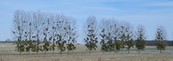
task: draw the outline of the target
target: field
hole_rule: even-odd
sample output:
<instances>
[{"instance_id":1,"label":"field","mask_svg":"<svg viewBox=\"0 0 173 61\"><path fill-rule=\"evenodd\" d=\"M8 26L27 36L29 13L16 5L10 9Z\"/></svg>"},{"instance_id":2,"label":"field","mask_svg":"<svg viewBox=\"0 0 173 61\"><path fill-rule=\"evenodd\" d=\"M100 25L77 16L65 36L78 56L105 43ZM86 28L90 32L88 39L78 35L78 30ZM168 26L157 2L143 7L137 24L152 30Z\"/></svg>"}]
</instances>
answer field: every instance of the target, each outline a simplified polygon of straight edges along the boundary
<instances>
[{"instance_id":1,"label":"field","mask_svg":"<svg viewBox=\"0 0 173 61\"><path fill-rule=\"evenodd\" d=\"M18 51L17 53L15 50L15 44L9 43L0 43L0 61L173 61L173 48L172 46L168 46L166 50L161 53L160 54L158 50L156 50L155 46L147 46L145 50L141 52L141 54L138 53L135 48L131 49L130 53L128 54L126 50L121 51L117 52L104 52L104 53L99 50L101 49L95 50L97 51L92 51L91 54L89 54L87 49L82 45L77 45L77 49L73 51L71 51L69 55L65 51L63 54L59 54L58 50L57 52L56 50L55 54L52 54L52 52L47 52L47 54L45 54L42 52L38 53L38 54L34 52L31 52L31 54L29 54L26 52L25 52L20 55Z\"/></svg>"}]
</instances>

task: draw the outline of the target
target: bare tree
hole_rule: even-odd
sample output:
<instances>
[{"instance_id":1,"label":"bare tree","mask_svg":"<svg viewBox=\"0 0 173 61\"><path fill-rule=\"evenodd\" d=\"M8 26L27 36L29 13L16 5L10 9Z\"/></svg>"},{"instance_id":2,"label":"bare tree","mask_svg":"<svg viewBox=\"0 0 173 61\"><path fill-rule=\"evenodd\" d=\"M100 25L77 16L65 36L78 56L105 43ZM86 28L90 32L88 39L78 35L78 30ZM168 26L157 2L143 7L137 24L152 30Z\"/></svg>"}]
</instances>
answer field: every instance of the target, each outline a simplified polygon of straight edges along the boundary
<instances>
[{"instance_id":1,"label":"bare tree","mask_svg":"<svg viewBox=\"0 0 173 61\"><path fill-rule=\"evenodd\" d=\"M56 35L58 31L57 30L56 23L59 21L55 19L59 18L59 16L55 14L49 14L48 18L50 21L49 25L50 23L49 28L49 41L52 42L52 46L50 43L49 49L53 52L51 53L54 54L55 48L56 47L55 43L56 39Z\"/></svg>"},{"instance_id":2,"label":"bare tree","mask_svg":"<svg viewBox=\"0 0 173 61\"><path fill-rule=\"evenodd\" d=\"M116 47L115 42L117 41L118 27L118 23L113 19L103 19L101 23L100 22L101 26L100 24L101 28L101 32L100 37L101 35L101 40L100 45L101 43L101 49L103 52L106 51L115 51L115 45Z\"/></svg>"},{"instance_id":3,"label":"bare tree","mask_svg":"<svg viewBox=\"0 0 173 61\"><path fill-rule=\"evenodd\" d=\"M53 54L56 46L60 49L60 53L64 52L66 49L67 47L69 54L69 51L74 50L76 48L74 44L76 41L75 39L77 38L76 34L76 29L75 25L76 25L75 21L73 17L61 15L55 14L51 14L41 13L40 11L36 12L26 12L22 10L19 10L15 12L14 19L14 27L13 34L17 44L17 51L21 52L20 53L25 51L26 50L29 54L31 49L33 53L34 52L39 52L39 50L43 51L44 50L46 54L46 51L52 51ZM43 40L43 46L40 46L40 44Z\"/></svg>"},{"instance_id":4,"label":"bare tree","mask_svg":"<svg viewBox=\"0 0 173 61\"><path fill-rule=\"evenodd\" d=\"M165 50L166 46L166 31L164 27L162 26L158 26L156 33L156 37L155 42L156 40L156 46L159 51L160 49L160 53L162 53L162 50Z\"/></svg>"},{"instance_id":5,"label":"bare tree","mask_svg":"<svg viewBox=\"0 0 173 61\"><path fill-rule=\"evenodd\" d=\"M58 22L57 23L57 27L54 27L58 29L57 30L61 33L57 33L58 37L57 43L58 45L59 50L60 48L60 53L61 53L66 50L67 47L68 53L69 55L69 51L74 50L76 48L74 44L75 42L76 44L76 39L75 41L76 35L76 31L75 24L76 26L74 18L72 17L61 15L59 15L58 19L57 17Z\"/></svg>"},{"instance_id":6,"label":"bare tree","mask_svg":"<svg viewBox=\"0 0 173 61\"><path fill-rule=\"evenodd\" d=\"M25 40L27 45L26 50L29 54L31 49L33 50L32 47L33 49L32 41L31 37L32 39L33 29L33 21L32 23L33 19L31 16L33 15L29 12L27 12L26 15L27 15L27 19L25 20L27 20L25 24L27 26L23 26L25 27L24 31L25 29L25 34L27 34L28 38L27 36L27 40Z\"/></svg>"},{"instance_id":7,"label":"bare tree","mask_svg":"<svg viewBox=\"0 0 173 61\"><path fill-rule=\"evenodd\" d=\"M35 28L34 34L36 35L33 35L33 38L36 38L36 43L37 41L36 46L36 51L38 54L39 50L43 51L41 50L43 49L39 48L41 38L40 38L42 30L42 26L43 26L45 25L41 23L43 23L43 18L44 20L43 15L39 10L38 12L34 12L33 15L33 20L35 21L32 21L33 25L34 30Z\"/></svg>"},{"instance_id":8,"label":"bare tree","mask_svg":"<svg viewBox=\"0 0 173 61\"><path fill-rule=\"evenodd\" d=\"M132 25L129 23L127 23L126 26L126 41L128 53L129 53L130 47L131 49L134 45L134 42L133 29Z\"/></svg>"},{"instance_id":9,"label":"bare tree","mask_svg":"<svg viewBox=\"0 0 173 61\"><path fill-rule=\"evenodd\" d=\"M49 33L50 28L49 27L50 23L50 19L49 18L45 18L43 24L44 24L43 27L43 33L44 37L43 41L44 41L43 49L45 52L45 54L47 50L48 52L50 49L50 42L49 39L50 41L49 36L50 31ZM46 16L45 15L45 17L46 17Z\"/></svg>"},{"instance_id":10,"label":"bare tree","mask_svg":"<svg viewBox=\"0 0 173 61\"><path fill-rule=\"evenodd\" d=\"M19 51L21 55L21 52L25 51L24 38L24 36L26 40L27 36L27 35L23 33L27 33L24 31L25 26L24 28L26 22L25 19L27 19L23 16L25 16L25 12L21 10L17 10L14 15L14 22L13 20L14 28L13 32L17 45L17 51Z\"/></svg>"},{"instance_id":11,"label":"bare tree","mask_svg":"<svg viewBox=\"0 0 173 61\"><path fill-rule=\"evenodd\" d=\"M56 42L56 45L57 43L59 50L60 48L60 54L66 50L66 46L65 45L67 41L67 37L66 39L67 34L65 30L66 30L66 26L69 24L67 24L68 22L68 18L65 17L67 16L61 15L60 16L58 19L58 24L57 25L59 33L57 34L57 38L58 38Z\"/></svg>"},{"instance_id":12,"label":"bare tree","mask_svg":"<svg viewBox=\"0 0 173 61\"><path fill-rule=\"evenodd\" d=\"M97 25L96 22L96 18L94 17L88 17L87 22L87 35L85 39L84 39L86 43L85 46L89 49L89 53L91 53L91 50L96 50L98 41L97 40L97 35L96 31L97 33L96 29Z\"/></svg>"},{"instance_id":13,"label":"bare tree","mask_svg":"<svg viewBox=\"0 0 173 61\"><path fill-rule=\"evenodd\" d=\"M76 33L76 27L75 26L76 22L75 22L74 18L70 17L66 17L68 18L68 22L67 23L65 28L64 26L65 33L66 31L67 44L68 53L69 55L69 51L74 50L76 48L74 44L75 42L76 44L76 36L77 38Z\"/></svg>"},{"instance_id":14,"label":"bare tree","mask_svg":"<svg viewBox=\"0 0 173 61\"><path fill-rule=\"evenodd\" d=\"M127 48L129 54L130 47L131 49L134 45L133 36L134 38L133 33L133 28L130 23L126 22L123 22L120 27L119 36L120 42L119 43L121 44L119 44L121 48L125 48L125 45L127 45Z\"/></svg>"},{"instance_id":15,"label":"bare tree","mask_svg":"<svg viewBox=\"0 0 173 61\"><path fill-rule=\"evenodd\" d=\"M137 35L136 43L136 47L140 54L141 49L142 50L144 50L146 42L145 39L146 41L145 30L145 29L143 25L138 25L137 30L137 32L136 37Z\"/></svg>"}]
</instances>

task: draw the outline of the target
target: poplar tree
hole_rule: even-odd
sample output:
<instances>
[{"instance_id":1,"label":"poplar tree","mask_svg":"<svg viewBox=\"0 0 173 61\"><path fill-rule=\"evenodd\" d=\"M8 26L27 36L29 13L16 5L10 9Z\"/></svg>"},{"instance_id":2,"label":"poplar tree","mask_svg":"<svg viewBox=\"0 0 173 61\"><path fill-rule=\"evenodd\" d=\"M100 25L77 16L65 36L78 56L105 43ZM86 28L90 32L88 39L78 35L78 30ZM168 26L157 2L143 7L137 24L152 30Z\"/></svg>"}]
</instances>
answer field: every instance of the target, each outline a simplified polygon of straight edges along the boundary
<instances>
[{"instance_id":1,"label":"poplar tree","mask_svg":"<svg viewBox=\"0 0 173 61\"><path fill-rule=\"evenodd\" d=\"M90 54L91 52L91 50L96 50L98 41L97 40L97 36L96 31L97 33L96 29L96 25L97 27L96 22L96 18L94 17L88 17L87 22L87 35L85 39L84 39L86 43L85 45L89 51Z\"/></svg>"},{"instance_id":2,"label":"poplar tree","mask_svg":"<svg viewBox=\"0 0 173 61\"><path fill-rule=\"evenodd\" d=\"M140 55L140 51L143 50L144 50L146 43L145 39L146 41L145 34L145 29L143 25L138 25L137 30L137 31L136 37L137 35L136 43L135 47L136 45L136 47L139 52Z\"/></svg>"},{"instance_id":3,"label":"poplar tree","mask_svg":"<svg viewBox=\"0 0 173 61\"><path fill-rule=\"evenodd\" d=\"M161 54L163 49L164 51L166 47L166 31L164 27L162 26L158 26L156 33L156 39L155 40L156 44L156 48L161 51L160 52Z\"/></svg>"}]
</instances>

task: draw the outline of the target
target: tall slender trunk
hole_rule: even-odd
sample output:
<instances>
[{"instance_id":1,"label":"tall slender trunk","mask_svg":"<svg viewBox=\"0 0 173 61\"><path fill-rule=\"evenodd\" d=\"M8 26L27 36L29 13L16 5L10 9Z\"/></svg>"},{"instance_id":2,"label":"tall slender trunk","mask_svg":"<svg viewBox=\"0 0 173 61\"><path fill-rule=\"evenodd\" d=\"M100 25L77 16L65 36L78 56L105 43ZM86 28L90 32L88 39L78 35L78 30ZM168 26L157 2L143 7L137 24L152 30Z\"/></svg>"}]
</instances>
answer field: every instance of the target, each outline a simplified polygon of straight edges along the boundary
<instances>
[{"instance_id":1,"label":"tall slender trunk","mask_svg":"<svg viewBox=\"0 0 173 61\"><path fill-rule=\"evenodd\" d=\"M60 54L62 54L62 51L60 51Z\"/></svg>"},{"instance_id":2,"label":"tall slender trunk","mask_svg":"<svg viewBox=\"0 0 173 61\"><path fill-rule=\"evenodd\" d=\"M53 49L52 54L54 54L55 46L55 41L53 39L52 51Z\"/></svg>"},{"instance_id":3,"label":"tall slender trunk","mask_svg":"<svg viewBox=\"0 0 173 61\"><path fill-rule=\"evenodd\" d=\"M21 55L21 50L19 54Z\"/></svg>"},{"instance_id":4,"label":"tall slender trunk","mask_svg":"<svg viewBox=\"0 0 173 61\"><path fill-rule=\"evenodd\" d=\"M37 33L37 43L36 47L37 53L38 55L39 49L39 38Z\"/></svg>"},{"instance_id":5,"label":"tall slender trunk","mask_svg":"<svg viewBox=\"0 0 173 61\"><path fill-rule=\"evenodd\" d=\"M140 55L141 52L140 49L139 51L138 49Z\"/></svg>"},{"instance_id":6,"label":"tall slender trunk","mask_svg":"<svg viewBox=\"0 0 173 61\"><path fill-rule=\"evenodd\" d=\"M160 53L162 53L162 50L160 48Z\"/></svg>"},{"instance_id":7,"label":"tall slender trunk","mask_svg":"<svg viewBox=\"0 0 173 61\"><path fill-rule=\"evenodd\" d=\"M46 56L46 49L44 53Z\"/></svg>"},{"instance_id":8,"label":"tall slender trunk","mask_svg":"<svg viewBox=\"0 0 173 61\"><path fill-rule=\"evenodd\" d=\"M129 48L128 50L128 55L129 53Z\"/></svg>"},{"instance_id":9,"label":"tall slender trunk","mask_svg":"<svg viewBox=\"0 0 173 61\"><path fill-rule=\"evenodd\" d=\"M89 54L91 54L91 50L89 50Z\"/></svg>"},{"instance_id":10,"label":"tall slender trunk","mask_svg":"<svg viewBox=\"0 0 173 61\"><path fill-rule=\"evenodd\" d=\"M30 53L30 49L29 47L28 56Z\"/></svg>"},{"instance_id":11,"label":"tall slender trunk","mask_svg":"<svg viewBox=\"0 0 173 61\"><path fill-rule=\"evenodd\" d=\"M68 49L68 56L69 54L69 40L68 42L68 46L67 51Z\"/></svg>"}]
</instances>

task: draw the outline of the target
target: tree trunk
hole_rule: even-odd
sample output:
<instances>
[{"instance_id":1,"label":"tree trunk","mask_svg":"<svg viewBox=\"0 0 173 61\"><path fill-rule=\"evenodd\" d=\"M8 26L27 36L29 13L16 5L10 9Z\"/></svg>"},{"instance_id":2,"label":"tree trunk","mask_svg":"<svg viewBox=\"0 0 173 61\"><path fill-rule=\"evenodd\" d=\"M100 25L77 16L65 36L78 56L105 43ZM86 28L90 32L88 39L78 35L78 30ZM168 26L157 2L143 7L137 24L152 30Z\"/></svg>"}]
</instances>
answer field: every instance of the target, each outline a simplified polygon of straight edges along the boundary
<instances>
[{"instance_id":1,"label":"tree trunk","mask_svg":"<svg viewBox=\"0 0 173 61\"><path fill-rule=\"evenodd\" d=\"M20 50L20 54L21 56L21 52Z\"/></svg>"},{"instance_id":2,"label":"tree trunk","mask_svg":"<svg viewBox=\"0 0 173 61\"><path fill-rule=\"evenodd\" d=\"M39 51L39 50L38 46L37 44L36 51L37 49L37 55Z\"/></svg>"},{"instance_id":3,"label":"tree trunk","mask_svg":"<svg viewBox=\"0 0 173 61\"><path fill-rule=\"evenodd\" d=\"M53 49L52 54L54 54L55 46L55 45L53 40L52 51Z\"/></svg>"},{"instance_id":4,"label":"tree trunk","mask_svg":"<svg viewBox=\"0 0 173 61\"><path fill-rule=\"evenodd\" d=\"M46 51L43 53L46 54Z\"/></svg>"},{"instance_id":5,"label":"tree trunk","mask_svg":"<svg viewBox=\"0 0 173 61\"><path fill-rule=\"evenodd\" d=\"M162 50L160 48L160 53L162 53Z\"/></svg>"},{"instance_id":6,"label":"tree trunk","mask_svg":"<svg viewBox=\"0 0 173 61\"><path fill-rule=\"evenodd\" d=\"M89 54L91 54L91 50L89 50Z\"/></svg>"},{"instance_id":7,"label":"tree trunk","mask_svg":"<svg viewBox=\"0 0 173 61\"><path fill-rule=\"evenodd\" d=\"M30 54L30 50L29 48L28 55Z\"/></svg>"},{"instance_id":8,"label":"tree trunk","mask_svg":"<svg viewBox=\"0 0 173 61\"><path fill-rule=\"evenodd\" d=\"M139 49L139 55L141 53Z\"/></svg>"},{"instance_id":9,"label":"tree trunk","mask_svg":"<svg viewBox=\"0 0 173 61\"><path fill-rule=\"evenodd\" d=\"M60 54L62 54L62 51L60 51Z\"/></svg>"},{"instance_id":10,"label":"tree trunk","mask_svg":"<svg viewBox=\"0 0 173 61\"><path fill-rule=\"evenodd\" d=\"M129 48L128 50L128 55L129 53Z\"/></svg>"},{"instance_id":11,"label":"tree trunk","mask_svg":"<svg viewBox=\"0 0 173 61\"><path fill-rule=\"evenodd\" d=\"M54 55L54 51L53 50L52 55Z\"/></svg>"}]
</instances>

